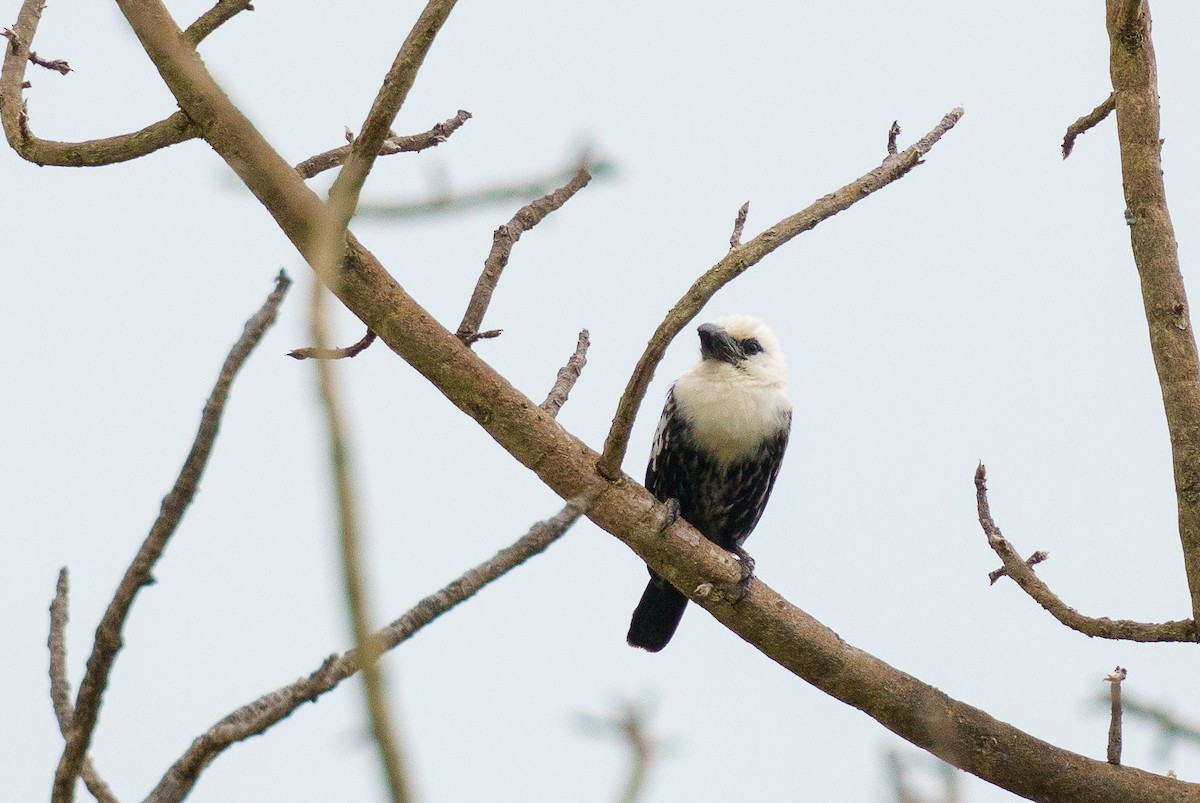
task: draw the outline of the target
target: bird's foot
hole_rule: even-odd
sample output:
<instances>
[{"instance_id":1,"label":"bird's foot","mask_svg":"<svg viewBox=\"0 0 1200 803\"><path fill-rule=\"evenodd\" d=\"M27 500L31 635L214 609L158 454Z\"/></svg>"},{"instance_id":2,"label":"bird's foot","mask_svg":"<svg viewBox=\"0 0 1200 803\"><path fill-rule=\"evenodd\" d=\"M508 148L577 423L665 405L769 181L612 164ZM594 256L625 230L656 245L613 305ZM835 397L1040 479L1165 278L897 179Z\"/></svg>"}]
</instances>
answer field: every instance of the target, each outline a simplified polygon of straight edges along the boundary
<instances>
[{"instance_id":1,"label":"bird's foot","mask_svg":"<svg viewBox=\"0 0 1200 803\"><path fill-rule=\"evenodd\" d=\"M737 604L747 595L754 578L755 560L738 544L731 551L737 559L741 569L741 578L735 586L735 591L730 600L732 604Z\"/></svg>"}]
</instances>

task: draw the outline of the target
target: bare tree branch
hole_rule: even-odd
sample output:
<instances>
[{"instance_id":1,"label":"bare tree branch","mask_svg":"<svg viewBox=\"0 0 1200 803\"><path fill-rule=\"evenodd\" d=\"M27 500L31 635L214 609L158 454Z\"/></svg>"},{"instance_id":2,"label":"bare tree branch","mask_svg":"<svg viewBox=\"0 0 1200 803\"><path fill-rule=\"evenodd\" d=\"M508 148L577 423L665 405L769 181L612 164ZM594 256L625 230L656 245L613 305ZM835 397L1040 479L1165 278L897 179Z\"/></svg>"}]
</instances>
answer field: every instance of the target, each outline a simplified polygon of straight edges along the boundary
<instances>
[{"instance_id":1,"label":"bare tree branch","mask_svg":"<svg viewBox=\"0 0 1200 803\"><path fill-rule=\"evenodd\" d=\"M333 360L355 357L371 345L377 337L375 333L368 329L364 336L356 343L347 347L325 349L313 347L298 348L288 352L287 356L300 360L308 359Z\"/></svg>"},{"instance_id":2,"label":"bare tree branch","mask_svg":"<svg viewBox=\"0 0 1200 803\"><path fill-rule=\"evenodd\" d=\"M208 11L195 20L183 33L184 38L194 47L198 45L208 36L219 27L242 11L254 11L251 0L217 0L216 4Z\"/></svg>"},{"instance_id":3,"label":"bare tree branch","mask_svg":"<svg viewBox=\"0 0 1200 803\"><path fill-rule=\"evenodd\" d=\"M1115 110L1116 102L1115 91L1104 101L1087 114L1078 119L1068 127L1061 146L1064 161L1072 153L1076 138L1094 127L1102 121Z\"/></svg>"},{"instance_id":4,"label":"bare tree branch","mask_svg":"<svg viewBox=\"0 0 1200 803\"><path fill-rule=\"evenodd\" d=\"M736 215L734 226L730 239L730 250L735 249L741 245L741 239L748 216L749 204L747 200L739 209Z\"/></svg>"},{"instance_id":5,"label":"bare tree branch","mask_svg":"<svg viewBox=\"0 0 1200 803\"><path fill-rule=\"evenodd\" d=\"M455 116L437 124L428 131L409 136L391 135L385 139L379 151L380 156L409 152L416 152L434 147L444 142L468 120L473 116L465 110L459 110ZM351 151L352 146L348 144L313 156L296 165L297 172L306 179L314 177L322 172L344 164Z\"/></svg>"},{"instance_id":6,"label":"bare tree branch","mask_svg":"<svg viewBox=\"0 0 1200 803\"><path fill-rule=\"evenodd\" d=\"M779 222L747 243L730 250L726 256L702 275L668 313L653 335L645 351L637 363L619 402L598 467L600 474L611 481L618 477L636 415L657 366L671 341L721 288L783 244L876 191L906 175L947 131L955 125L965 112L957 107L949 113L923 138L903 152L888 157L882 164L853 182L820 199L805 209Z\"/></svg>"},{"instance_id":7,"label":"bare tree branch","mask_svg":"<svg viewBox=\"0 0 1200 803\"><path fill-rule=\"evenodd\" d=\"M58 72L64 76L73 70L67 61L63 60L49 60L39 57L37 53L31 50L29 53L29 61L35 65L54 71ZM9 29L5 29L6 36L9 32Z\"/></svg>"},{"instance_id":8,"label":"bare tree branch","mask_svg":"<svg viewBox=\"0 0 1200 803\"><path fill-rule=\"evenodd\" d=\"M233 379L275 319L277 311L291 280L280 270L274 289L258 312L247 321L243 333L227 356L212 392L205 405L196 438L173 487L164 499L159 515L126 572L97 629L94 646L76 700L73 719L56 772L52 800L56 803L67 803L73 799L76 778L94 732L102 700L116 656L123 644L122 631L133 602L141 588L153 582L152 570L178 526L196 491L218 433L219 424Z\"/></svg>"},{"instance_id":9,"label":"bare tree branch","mask_svg":"<svg viewBox=\"0 0 1200 803\"><path fill-rule=\"evenodd\" d=\"M1130 621L1088 617L1065 604L1037 575L1000 531L992 517L987 496L986 467L980 462L975 475L978 517L989 544L1002 560L1005 572L1024 591L1053 616L1068 627L1089 636L1140 642L1195 642L1195 629L1191 620L1171 621L1159 624L1149 624Z\"/></svg>"},{"instance_id":10,"label":"bare tree branch","mask_svg":"<svg viewBox=\"0 0 1200 803\"><path fill-rule=\"evenodd\" d=\"M635 803L642 797L649 772L659 753L659 742L650 732L647 713L644 706L633 702L625 702L613 716L583 716L580 723L589 730L608 735L616 734L630 751L629 771L619 799L620 803Z\"/></svg>"},{"instance_id":11,"label":"bare tree branch","mask_svg":"<svg viewBox=\"0 0 1200 803\"><path fill-rule=\"evenodd\" d=\"M898 138L901 132L901 128L896 120L889 126L886 150L889 155L895 155L898 151Z\"/></svg>"},{"instance_id":12,"label":"bare tree branch","mask_svg":"<svg viewBox=\"0 0 1200 803\"><path fill-rule=\"evenodd\" d=\"M1039 550L1031 555L1025 562L1025 565L1031 568L1034 566L1047 560L1049 556L1049 552L1044 550ZM1008 576L1007 568L1002 566L988 574L989 580L989 585L994 585L1001 577Z\"/></svg>"},{"instance_id":13,"label":"bare tree branch","mask_svg":"<svg viewBox=\"0 0 1200 803\"><path fill-rule=\"evenodd\" d=\"M558 169L541 178L507 181L462 191L438 191L427 199L392 202L361 201L356 212L356 218L408 220L466 210L518 200L536 199L560 187L576 173L581 164L585 165L594 180L610 177L616 172L613 163L602 159L593 159L587 150L582 155L572 159L568 168Z\"/></svg>"},{"instance_id":14,"label":"bare tree branch","mask_svg":"<svg viewBox=\"0 0 1200 803\"><path fill-rule=\"evenodd\" d=\"M1200 746L1200 726L1186 721L1165 707L1142 702L1122 694L1122 710L1134 718L1139 718L1147 721L1154 725L1168 741L1181 740L1188 742L1195 746ZM1110 704L1111 694L1104 694L1102 698L1098 698L1105 706Z\"/></svg>"},{"instance_id":15,"label":"bare tree branch","mask_svg":"<svg viewBox=\"0 0 1200 803\"><path fill-rule=\"evenodd\" d=\"M1124 193L1133 254L1139 275L1152 352L1161 389L1171 446L1178 511L1179 529L1194 621L1200 621L1200 370L1200 366L1163 180L1156 61L1150 33L1150 15L1144 0L1107 0L1107 24L1110 40L1110 70L1116 101L1116 115Z\"/></svg>"},{"instance_id":16,"label":"bare tree branch","mask_svg":"<svg viewBox=\"0 0 1200 803\"><path fill-rule=\"evenodd\" d=\"M392 721L384 680L378 664L379 653L371 636L371 614L362 563L359 535L357 495L350 464L348 429L343 416L333 366L327 359L316 362L320 400L326 423L331 469L337 507L344 587L356 650L360 657L364 694L370 726L393 803L407 803L412 797L399 739ZM327 351L328 325L323 305L325 287L314 280L310 313L310 330L319 351Z\"/></svg>"},{"instance_id":17,"label":"bare tree branch","mask_svg":"<svg viewBox=\"0 0 1200 803\"><path fill-rule=\"evenodd\" d=\"M147 799L147 803L178 803L191 791L203 770L221 753L233 744L262 733L287 717L303 704L313 702L361 669L358 654L352 650L342 655L332 654L310 675L261 697L229 714L196 739L162 779ZM597 483L578 496L569 500L561 511L550 519L537 523L520 539L426 598L396 620L376 632L371 639L381 653L394 649L443 614L475 595L480 590L546 549L576 522L605 488L604 483Z\"/></svg>"},{"instance_id":18,"label":"bare tree branch","mask_svg":"<svg viewBox=\"0 0 1200 803\"><path fill-rule=\"evenodd\" d=\"M1200 787L1127 767L1114 767L1048 744L957 700L856 648L759 582L735 607L715 595L697 601L726 626L777 663L832 696L863 711L909 741L990 782L1032 799L1086 799L1094 803L1126 803L1130 800L1168 799L1200 793ZM599 456L493 370L413 299L370 251L350 234L334 292L373 332L561 497L570 498L595 485ZM194 51L184 45L160 0L116 0L162 77L185 112L202 127L207 141L256 195L310 264L324 265L311 234L326 216L322 202L225 96ZM620 539L676 588L694 588L710 580L733 587L741 576L735 561L681 520L662 533L657 500L630 478L622 476L594 500L587 516ZM896 155L881 165L880 181L895 180ZM753 255L753 240L730 255ZM790 234L774 230L773 238Z\"/></svg>"},{"instance_id":19,"label":"bare tree branch","mask_svg":"<svg viewBox=\"0 0 1200 803\"><path fill-rule=\"evenodd\" d=\"M579 334L575 351L564 366L559 369L556 380L545 400L541 403L540 407L555 418L568 398L569 393L574 386L587 362L586 354L590 344L588 329L582 329Z\"/></svg>"},{"instance_id":20,"label":"bare tree branch","mask_svg":"<svg viewBox=\"0 0 1200 803\"><path fill-rule=\"evenodd\" d=\"M69 581L67 567L60 570L56 588L56 593L50 608L50 629L48 641L51 700L61 734L66 738L71 728L74 714L66 665L65 630L69 613ZM85 754L80 769L80 774L88 790L99 803L120 803L96 768L90 756Z\"/></svg>"},{"instance_id":21,"label":"bare tree branch","mask_svg":"<svg viewBox=\"0 0 1200 803\"><path fill-rule=\"evenodd\" d=\"M373 164L390 133L390 128L416 78L417 73L435 38L455 6L456 0L429 0L404 42L385 78L359 134L351 145L351 149L342 168L329 191L329 211L338 229L345 229L357 206L360 193Z\"/></svg>"},{"instance_id":22,"label":"bare tree branch","mask_svg":"<svg viewBox=\"0 0 1200 803\"><path fill-rule=\"evenodd\" d=\"M562 187L526 205L516 212L508 223L497 228L494 233L492 246L456 334L468 346L479 338L479 329L503 270L507 264L513 247L520 237L562 206L573 196L590 182L591 177L585 165L581 165L569 182Z\"/></svg>"},{"instance_id":23,"label":"bare tree branch","mask_svg":"<svg viewBox=\"0 0 1200 803\"><path fill-rule=\"evenodd\" d=\"M1114 671L1106 676L1104 680L1110 683L1110 722L1107 745L1107 760L1110 765L1121 765L1122 739L1122 713L1121 686L1127 675L1127 669L1117 666Z\"/></svg>"},{"instance_id":24,"label":"bare tree branch","mask_svg":"<svg viewBox=\"0 0 1200 803\"><path fill-rule=\"evenodd\" d=\"M196 137L198 133L181 111L138 131L113 137L77 142L59 142L37 138L30 130L28 116L22 96L26 64L34 58L30 48L44 7L41 0L24 0L15 25L10 33L0 76L0 116L9 145L23 158L38 165L73 166L83 167L113 164L138 158L159 149Z\"/></svg>"}]
</instances>

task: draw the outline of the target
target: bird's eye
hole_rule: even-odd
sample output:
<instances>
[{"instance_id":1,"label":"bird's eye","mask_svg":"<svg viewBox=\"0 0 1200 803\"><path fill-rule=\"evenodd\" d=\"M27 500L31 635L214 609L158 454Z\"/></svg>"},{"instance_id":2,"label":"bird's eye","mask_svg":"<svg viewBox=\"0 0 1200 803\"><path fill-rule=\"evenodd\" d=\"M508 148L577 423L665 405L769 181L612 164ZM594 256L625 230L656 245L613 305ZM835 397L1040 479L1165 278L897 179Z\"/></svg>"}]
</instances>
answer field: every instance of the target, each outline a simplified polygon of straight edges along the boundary
<instances>
[{"instance_id":1,"label":"bird's eye","mask_svg":"<svg viewBox=\"0 0 1200 803\"><path fill-rule=\"evenodd\" d=\"M742 347L745 354L749 356L755 355L762 352L763 348L757 339L751 338L746 340L742 343Z\"/></svg>"}]
</instances>

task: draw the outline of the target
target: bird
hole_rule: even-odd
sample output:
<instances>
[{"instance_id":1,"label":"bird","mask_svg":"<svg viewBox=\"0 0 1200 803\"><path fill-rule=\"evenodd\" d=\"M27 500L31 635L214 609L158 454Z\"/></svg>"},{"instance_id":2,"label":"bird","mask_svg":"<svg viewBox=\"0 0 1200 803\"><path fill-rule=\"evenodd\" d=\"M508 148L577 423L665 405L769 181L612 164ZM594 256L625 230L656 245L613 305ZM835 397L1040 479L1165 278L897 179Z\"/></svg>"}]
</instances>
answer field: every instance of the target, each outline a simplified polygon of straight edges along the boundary
<instances>
[{"instance_id":1,"label":"bird","mask_svg":"<svg viewBox=\"0 0 1200 803\"><path fill-rule=\"evenodd\" d=\"M713 543L737 555L743 574L743 591L752 579L754 562L741 546L760 520L775 483L790 434L793 407L787 392L787 366L778 340L760 319L747 315L733 315L699 326L700 360L671 385L655 435L644 481L647 489ZM688 603L687 597L647 566L651 578L631 618L627 644L655 653L663 649L674 635Z\"/></svg>"}]
</instances>

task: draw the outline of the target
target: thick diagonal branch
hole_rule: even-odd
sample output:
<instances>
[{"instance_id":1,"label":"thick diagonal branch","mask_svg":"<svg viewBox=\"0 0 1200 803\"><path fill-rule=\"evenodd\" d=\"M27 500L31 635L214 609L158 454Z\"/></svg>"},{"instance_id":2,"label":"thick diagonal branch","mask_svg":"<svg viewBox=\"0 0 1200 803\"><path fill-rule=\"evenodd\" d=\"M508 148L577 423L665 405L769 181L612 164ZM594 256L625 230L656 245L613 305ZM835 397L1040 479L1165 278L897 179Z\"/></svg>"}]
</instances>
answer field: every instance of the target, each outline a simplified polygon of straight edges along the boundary
<instances>
[{"instance_id":1,"label":"thick diagonal branch","mask_svg":"<svg viewBox=\"0 0 1200 803\"><path fill-rule=\"evenodd\" d=\"M671 341L721 288L785 243L908 173L946 132L954 126L965 112L962 108L955 108L918 142L898 154L889 155L882 164L851 183L821 198L805 209L779 222L748 242L730 249L727 255L702 275L668 313L655 332L633 371L620 401L607 437L599 467L600 475L614 480L619 474L635 418L657 366Z\"/></svg>"},{"instance_id":2,"label":"thick diagonal branch","mask_svg":"<svg viewBox=\"0 0 1200 803\"><path fill-rule=\"evenodd\" d=\"M1126 212L1134 260L1138 269L1151 349L1161 389L1171 447L1177 503L1179 531L1192 606L1193 620L1200 622L1200 366L1163 179L1156 63L1150 32L1150 14L1146 0L1107 0L1107 22L1110 41L1110 71L1116 102L1116 114Z\"/></svg>"},{"instance_id":3,"label":"thick diagonal branch","mask_svg":"<svg viewBox=\"0 0 1200 803\"><path fill-rule=\"evenodd\" d=\"M123 645L123 629L133 603L141 589L152 582L152 570L165 549L193 498L215 442L220 422L233 380L276 317L277 311L291 280L281 271L276 280L275 288L261 308L247 322L242 334L225 359L214 387L205 405L193 445L171 490L163 500L159 514L125 574L96 631L95 641L75 703L71 725L55 776L52 800L56 803L72 801L76 778L94 732L102 700L116 656Z\"/></svg>"}]
</instances>

